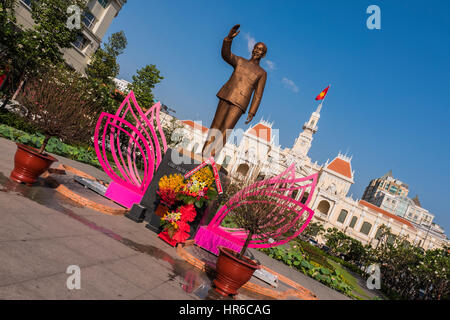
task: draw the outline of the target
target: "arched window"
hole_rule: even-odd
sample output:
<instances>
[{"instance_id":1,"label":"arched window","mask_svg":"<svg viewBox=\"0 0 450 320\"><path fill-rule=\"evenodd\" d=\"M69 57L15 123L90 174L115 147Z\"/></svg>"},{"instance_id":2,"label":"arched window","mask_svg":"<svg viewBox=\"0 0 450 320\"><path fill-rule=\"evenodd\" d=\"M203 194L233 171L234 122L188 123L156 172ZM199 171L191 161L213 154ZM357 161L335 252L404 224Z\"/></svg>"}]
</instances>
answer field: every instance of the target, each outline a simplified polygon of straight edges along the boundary
<instances>
[{"instance_id":1,"label":"arched window","mask_svg":"<svg viewBox=\"0 0 450 320\"><path fill-rule=\"evenodd\" d=\"M353 217L352 218L352 219L349 225L350 228L354 228L356 224L357 220L357 217L355 216Z\"/></svg>"},{"instance_id":2,"label":"arched window","mask_svg":"<svg viewBox=\"0 0 450 320\"><path fill-rule=\"evenodd\" d=\"M344 223L345 220L348 214L348 211L347 211L343 209L344 210L341 210L340 214L337 220L337 222Z\"/></svg>"},{"instance_id":3,"label":"arched window","mask_svg":"<svg viewBox=\"0 0 450 320\"><path fill-rule=\"evenodd\" d=\"M322 200L319 204L317 208L318 211L323 214L327 215L329 211L330 207L330 205L328 201L324 200Z\"/></svg>"},{"instance_id":4,"label":"arched window","mask_svg":"<svg viewBox=\"0 0 450 320\"><path fill-rule=\"evenodd\" d=\"M366 222L364 222L361 227L360 232L366 235L368 235L372 227L372 225L370 223Z\"/></svg>"},{"instance_id":5,"label":"arched window","mask_svg":"<svg viewBox=\"0 0 450 320\"><path fill-rule=\"evenodd\" d=\"M249 170L249 166L248 165L244 163L245 164L240 164L237 170L237 174L241 176L241 178L245 178L247 175Z\"/></svg>"}]
</instances>

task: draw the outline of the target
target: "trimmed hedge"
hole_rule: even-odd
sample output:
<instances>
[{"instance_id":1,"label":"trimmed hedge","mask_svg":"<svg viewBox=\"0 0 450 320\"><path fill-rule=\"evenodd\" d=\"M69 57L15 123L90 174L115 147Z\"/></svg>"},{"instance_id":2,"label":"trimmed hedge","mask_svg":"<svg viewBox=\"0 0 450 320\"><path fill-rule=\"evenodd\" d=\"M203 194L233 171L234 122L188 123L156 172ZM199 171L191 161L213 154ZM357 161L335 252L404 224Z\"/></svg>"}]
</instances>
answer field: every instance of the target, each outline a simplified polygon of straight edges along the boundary
<instances>
[{"instance_id":1,"label":"trimmed hedge","mask_svg":"<svg viewBox=\"0 0 450 320\"><path fill-rule=\"evenodd\" d=\"M46 151L52 153L84 163L100 168L100 165L94 150L87 148L68 145L55 138L51 138L47 144ZM0 124L0 136L11 140L17 142L34 147L38 148L41 146L45 136L39 133L34 134L30 134L3 124Z\"/></svg>"}]
</instances>

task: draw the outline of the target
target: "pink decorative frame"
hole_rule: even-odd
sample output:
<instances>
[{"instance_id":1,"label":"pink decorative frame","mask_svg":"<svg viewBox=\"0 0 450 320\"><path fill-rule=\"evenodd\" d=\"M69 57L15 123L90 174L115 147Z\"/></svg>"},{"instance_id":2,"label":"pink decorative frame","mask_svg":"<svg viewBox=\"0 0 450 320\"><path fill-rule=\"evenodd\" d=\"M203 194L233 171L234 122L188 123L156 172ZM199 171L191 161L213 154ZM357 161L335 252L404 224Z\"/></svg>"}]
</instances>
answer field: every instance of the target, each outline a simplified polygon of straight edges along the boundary
<instances>
[{"instance_id":1,"label":"pink decorative frame","mask_svg":"<svg viewBox=\"0 0 450 320\"><path fill-rule=\"evenodd\" d=\"M278 228L275 233L264 235L254 235L249 245L250 248L266 248L284 244L300 234L307 226L314 215L314 211L307 207L313 195L318 178L318 174L303 178L295 178L295 166L291 165L286 171L276 177L258 182L240 191L235 195L223 206L219 210L208 226L201 226L195 237L196 244L213 253L218 254L218 245L224 246L236 251L240 251L245 241L248 233L241 229L224 228L220 226L224 218L235 208L244 205L249 202L241 200L250 196L264 194L269 195L273 198L283 199L288 202L289 206L280 210L291 210L296 216L293 220L286 224L281 221L274 222ZM291 198L293 190L301 190L300 199L304 196L305 192L309 192L308 198L306 199L305 204ZM290 230L295 232L289 237L280 240L283 233ZM301 227L296 230L297 224L306 213L307 216Z\"/></svg>"},{"instance_id":2,"label":"pink decorative frame","mask_svg":"<svg viewBox=\"0 0 450 320\"><path fill-rule=\"evenodd\" d=\"M100 164L106 173L112 180L104 196L130 209L133 204L140 202L162 160L161 146L158 139L157 130L162 141L164 154L167 150L167 145L165 136L161 126L159 117L161 106L159 102L144 113L137 103L134 93L131 91L122 103L115 115L103 112L100 116L97 123L94 136L95 150ZM141 174L138 170L135 159L141 155L145 168ZM124 148L120 146L120 134L127 136L128 144ZM134 120L135 126L125 119L129 113ZM111 157L114 162L110 163Z\"/></svg>"}]
</instances>

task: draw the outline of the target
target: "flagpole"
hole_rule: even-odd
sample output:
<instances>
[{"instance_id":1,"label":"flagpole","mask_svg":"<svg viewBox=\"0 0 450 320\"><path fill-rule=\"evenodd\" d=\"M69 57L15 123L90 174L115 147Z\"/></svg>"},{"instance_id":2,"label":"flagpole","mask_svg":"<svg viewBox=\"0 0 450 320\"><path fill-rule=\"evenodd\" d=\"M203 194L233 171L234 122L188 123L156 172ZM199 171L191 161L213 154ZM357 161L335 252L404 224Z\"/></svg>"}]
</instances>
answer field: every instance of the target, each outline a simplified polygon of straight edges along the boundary
<instances>
[{"instance_id":1,"label":"flagpole","mask_svg":"<svg viewBox=\"0 0 450 320\"><path fill-rule=\"evenodd\" d=\"M321 101L321 107L322 105L321 109L323 106L323 104L328 94L329 88L331 88L331 84L329 84L327 92L325 95L325 96Z\"/></svg>"},{"instance_id":2,"label":"flagpole","mask_svg":"<svg viewBox=\"0 0 450 320\"><path fill-rule=\"evenodd\" d=\"M327 93L322 101L322 106L323 108L323 104L328 94L329 89L331 88L331 84L329 84L328 88Z\"/></svg>"}]
</instances>

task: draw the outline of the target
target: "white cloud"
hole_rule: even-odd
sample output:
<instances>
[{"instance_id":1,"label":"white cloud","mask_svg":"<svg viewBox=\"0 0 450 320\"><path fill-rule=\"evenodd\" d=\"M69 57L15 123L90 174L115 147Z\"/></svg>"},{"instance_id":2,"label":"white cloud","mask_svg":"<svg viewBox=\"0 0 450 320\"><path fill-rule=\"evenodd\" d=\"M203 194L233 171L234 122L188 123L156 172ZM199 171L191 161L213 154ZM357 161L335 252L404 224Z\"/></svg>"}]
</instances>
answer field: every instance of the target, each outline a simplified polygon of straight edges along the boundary
<instances>
[{"instance_id":1,"label":"white cloud","mask_svg":"<svg viewBox=\"0 0 450 320\"><path fill-rule=\"evenodd\" d=\"M299 89L295 83L291 80L285 77L283 77L282 81L285 85L286 87L290 89L294 92L296 93L300 90Z\"/></svg>"},{"instance_id":2,"label":"white cloud","mask_svg":"<svg viewBox=\"0 0 450 320\"><path fill-rule=\"evenodd\" d=\"M248 50L250 54L251 54L256 43L255 37L254 39L248 32L247 34L246 32L245 37L247 41Z\"/></svg>"},{"instance_id":3,"label":"white cloud","mask_svg":"<svg viewBox=\"0 0 450 320\"><path fill-rule=\"evenodd\" d=\"M263 60L264 63L268 69L269 70L275 70L276 68L276 66L274 62L270 60Z\"/></svg>"},{"instance_id":4,"label":"white cloud","mask_svg":"<svg viewBox=\"0 0 450 320\"><path fill-rule=\"evenodd\" d=\"M247 42L247 48L249 53L252 54L254 47L257 42L255 38L250 35L250 33L245 33L244 35ZM274 70L276 69L276 65L273 61L265 59L263 62L269 71L270 70Z\"/></svg>"}]
</instances>

